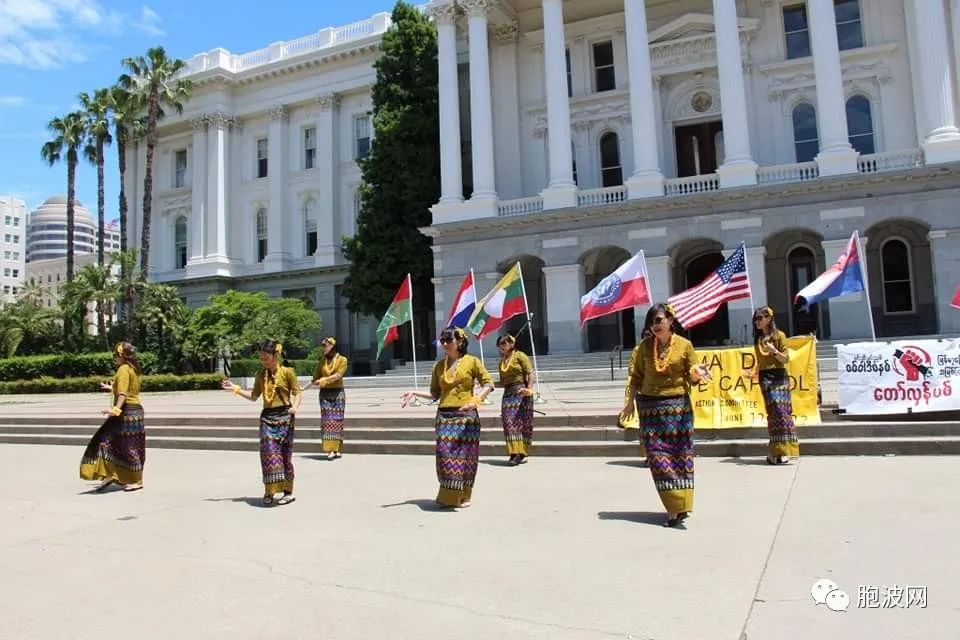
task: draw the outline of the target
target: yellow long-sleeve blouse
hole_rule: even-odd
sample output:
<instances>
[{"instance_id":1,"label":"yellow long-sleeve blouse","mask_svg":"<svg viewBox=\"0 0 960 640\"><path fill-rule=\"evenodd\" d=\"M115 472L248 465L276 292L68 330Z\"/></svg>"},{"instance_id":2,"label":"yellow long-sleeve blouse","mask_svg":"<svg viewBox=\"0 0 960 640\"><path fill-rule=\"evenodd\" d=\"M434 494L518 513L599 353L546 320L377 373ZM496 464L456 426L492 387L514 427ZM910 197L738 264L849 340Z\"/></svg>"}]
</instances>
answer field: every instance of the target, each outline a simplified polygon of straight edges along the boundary
<instances>
[{"instance_id":1,"label":"yellow long-sleeve blouse","mask_svg":"<svg viewBox=\"0 0 960 640\"><path fill-rule=\"evenodd\" d=\"M301 391L295 371L291 367L278 366L276 373L272 374L265 369L261 369L257 374L251 394L253 401L263 395L263 408L267 409L288 406L292 406L292 397L298 395Z\"/></svg>"},{"instance_id":2,"label":"yellow long-sleeve blouse","mask_svg":"<svg viewBox=\"0 0 960 640\"><path fill-rule=\"evenodd\" d=\"M514 350L506 359L501 358L498 368L499 370L499 377L501 385L505 387L512 384L526 384L527 379L531 376L533 370L530 358L524 353L518 350Z\"/></svg>"},{"instance_id":3,"label":"yellow long-sleeve blouse","mask_svg":"<svg viewBox=\"0 0 960 640\"><path fill-rule=\"evenodd\" d=\"M337 353L331 361L324 357L318 363L313 376L313 380L318 380L323 377L328 377L334 375L340 376L336 380L326 384L321 388L326 389L339 389L343 388L343 378L347 372L349 363L347 358L341 354Z\"/></svg>"},{"instance_id":4,"label":"yellow long-sleeve blouse","mask_svg":"<svg viewBox=\"0 0 960 640\"><path fill-rule=\"evenodd\" d=\"M757 366L759 370L779 369L784 367L786 363L782 363L775 358L771 352L767 352L766 348L761 348L761 345L755 343L754 348L757 361ZM789 362L789 355L786 344L786 334L782 331L778 330L769 338L769 343L773 345L777 351L786 354Z\"/></svg>"},{"instance_id":5,"label":"yellow long-sleeve blouse","mask_svg":"<svg viewBox=\"0 0 960 640\"><path fill-rule=\"evenodd\" d=\"M636 392L642 395L663 397L683 395L689 391L689 371L697 363L694 347L690 341L678 335L673 335L667 350L660 362L661 372L657 370L654 360L654 337L645 338L633 350L628 370L629 379Z\"/></svg>"},{"instance_id":6,"label":"yellow long-sleeve blouse","mask_svg":"<svg viewBox=\"0 0 960 640\"><path fill-rule=\"evenodd\" d=\"M141 385L140 375L136 371L131 365L124 363L119 366L116 370L112 386L113 394L113 404L116 405L119 395L125 395L125 404L134 405L140 405L141 403L139 396Z\"/></svg>"},{"instance_id":7,"label":"yellow long-sleeve blouse","mask_svg":"<svg viewBox=\"0 0 960 640\"><path fill-rule=\"evenodd\" d=\"M470 402L474 395L474 385L475 381L483 385L493 385L493 379L478 357L468 354L460 357L454 364L452 369L448 369L446 358L437 361L433 368L430 389L431 394L434 399L439 401L440 408L458 408Z\"/></svg>"}]
</instances>

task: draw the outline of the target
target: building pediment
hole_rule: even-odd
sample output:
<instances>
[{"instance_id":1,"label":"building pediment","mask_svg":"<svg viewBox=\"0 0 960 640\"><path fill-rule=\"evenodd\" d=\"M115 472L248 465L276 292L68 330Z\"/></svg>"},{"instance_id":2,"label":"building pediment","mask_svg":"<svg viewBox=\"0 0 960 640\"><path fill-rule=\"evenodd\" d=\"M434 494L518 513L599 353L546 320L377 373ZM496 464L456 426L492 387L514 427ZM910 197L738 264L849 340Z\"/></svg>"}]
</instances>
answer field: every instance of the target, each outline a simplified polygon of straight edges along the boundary
<instances>
[{"instance_id":1,"label":"building pediment","mask_svg":"<svg viewBox=\"0 0 960 640\"><path fill-rule=\"evenodd\" d=\"M714 23L712 14L696 13L691 12L678 17L651 31L648 35L649 42L653 45L659 43L681 39L692 38L701 38L705 36L713 37L715 33ZM753 33L758 29L759 23L758 19L738 17L739 32Z\"/></svg>"},{"instance_id":2,"label":"building pediment","mask_svg":"<svg viewBox=\"0 0 960 640\"><path fill-rule=\"evenodd\" d=\"M716 44L713 18L712 14L694 13L686 13L655 29L648 34L650 43L651 65L655 73L662 74L678 73L701 70L716 67ZM749 61L748 50L749 43L759 27L759 20L751 18L737 18L742 60Z\"/></svg>"}]
</instances>

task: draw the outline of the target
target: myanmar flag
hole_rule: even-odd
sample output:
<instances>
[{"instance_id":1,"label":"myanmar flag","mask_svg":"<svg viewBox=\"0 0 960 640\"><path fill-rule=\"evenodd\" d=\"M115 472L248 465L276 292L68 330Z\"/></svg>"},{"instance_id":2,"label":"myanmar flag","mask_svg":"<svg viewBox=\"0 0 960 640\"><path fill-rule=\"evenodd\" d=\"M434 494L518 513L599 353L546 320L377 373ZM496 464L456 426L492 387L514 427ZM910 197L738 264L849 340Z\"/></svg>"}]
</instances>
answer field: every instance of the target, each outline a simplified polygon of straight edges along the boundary
<instances>
[{"instance_id":1,"label":"myanmar flag","mask_svg":"<svg viewBox=\"0 0 960 640\"><path fill-rule=\"evenodd\" d=\"M399 334L397 327L411 320L411 281L410 274L408 274L393 299L391 304L380 323L376 331L378 342L377 359L384 347L398 338Z\"/></svg>"},{"instance_id":2,"label":"myanmar flag","mask_svg":"<svg viewBox=\"0 0 960 640\"><path fill-rule=\"evenodd\" d=\"M477 307L467 323L467 328L475 335L481 338L495 331L503 325L505 321L514 316L526 312L527 308L523 287L519 262L504 275L504 276L490 292L477 303Z\"/></svg>"}]
</instances>

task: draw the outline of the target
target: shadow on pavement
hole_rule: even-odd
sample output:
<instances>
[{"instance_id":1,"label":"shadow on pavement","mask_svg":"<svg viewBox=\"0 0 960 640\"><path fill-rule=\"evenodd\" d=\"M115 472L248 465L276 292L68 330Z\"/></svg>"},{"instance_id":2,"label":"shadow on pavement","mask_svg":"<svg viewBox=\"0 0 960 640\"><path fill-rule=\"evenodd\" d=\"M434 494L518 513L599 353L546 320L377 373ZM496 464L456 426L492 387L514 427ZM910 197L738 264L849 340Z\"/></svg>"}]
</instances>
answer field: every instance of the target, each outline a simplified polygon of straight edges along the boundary
<instances>
[{"instance_id":1,"label":"shadow on pavement","mask_svg":"<svg viewBox=\"0 0 960 640\"><path fill-rule=\"evenodd\" d=\"M742 466L775 466L773 465L768 465L766 459L761 457L762 458L725 458L719 461L725 464L734 464Z\"/></svg>"},{"instance_id":2,"label":"shadow on pavement","mask_svg":"<svg viewBox=\"0 0 960 640\"><path fill-rule=\"evenodd\" d=\"M245 503L249 506L259 508L270 508L274 505L264 505L262 501L263 497L236 497L234 498L207 498L203 501L212 502L224 502Z\"/></svg>"},{"instance_id":3,"label":"shadow on pavement","mask_svg":"<svg viewBox=\"0 0 960 640\"><path fill-rule=\"evenodd\" d=\"M440 505L433 499L409 499L401 502L381 505L381 508L387 508L410 505L419 507L422 511L431 512L452 512L456 510L453 508Z\"/></svg>"},{"instance_id":4,"label":"shadow on pavement","mask_svg":"<svg viewBox=\"0 0 960 640\"><path fill-rule=\"evenodd\" d=\"M600 511L598 514L598 519L603 520L619 520L641 524L662 526L667 517L666 513L662 512L630 511Z\"/></svg>"},{"instance_id":5,"label":"shadow on pavement","mask_svg":"<svg viewBox=\"0 0 960 640\"><path fill-rule=\"evenodd\" d=\"M616 466L621 466L639 468L648 468L647 460L613 460L606 462L607 465Z\"/></svg>"}]
</instances>

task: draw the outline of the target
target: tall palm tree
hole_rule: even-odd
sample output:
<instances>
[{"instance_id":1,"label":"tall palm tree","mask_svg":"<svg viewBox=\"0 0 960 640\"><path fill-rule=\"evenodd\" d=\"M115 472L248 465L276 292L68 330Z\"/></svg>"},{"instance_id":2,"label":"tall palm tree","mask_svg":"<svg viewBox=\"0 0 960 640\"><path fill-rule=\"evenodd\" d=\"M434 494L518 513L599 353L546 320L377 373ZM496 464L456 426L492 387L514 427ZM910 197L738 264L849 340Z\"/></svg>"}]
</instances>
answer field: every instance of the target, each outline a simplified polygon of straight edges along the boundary
<instances>
[{"instance_id":1,"label":"tall palm tree","mask_svg":"<svg viewBox=\"0 0 960 640\"><path fill-rule=\"evenodd\" d=\"M123 64L127 71L130 85L135 86L144 102L146 113L146 156L141 234L141 272L143 279L147 277L149 260L152 202L153 176L153 160L158 137L157 126L164 106L171 107L181 114L183 110L183 102L190 98L192 87L190 81L177 77L187 64L182 60L169 58L162 47L155 47L148 50L145 56L124 59Z\"/></svg>"},{"instance_id":2,"label":"tall palm tree","mask_svg":"<svg viewBox=\"0 0 960 640\"><path fill-rule=\"evenodd\" d=\"M111 144L110 121L108 115L110 104L110 91L106 89L97 89L92 97L85 92L81 92L78 96L81 105L85 112L87 133L88 137L84 150L85 158L96 166L98 186L98 223L97 264L102 267L105 261L104 243L105 239L104 153L105 146Z\"/></svg>"},{"instance_id":3,"label":"tall palm tree","mask_svg":"<svg viewBox=\"0 0 960 640\"><path fill-rule=\"evenodd\" d=\"M86 121L84 112L75 111L53 119L48 124L48 128L54 138L45 143L41 150L41 157L51 166L65 158L67 165L67 218L66 277L67 283L72 282L74 275L75 191L76 168L78 163L79 151L82 147L86 138ZM66 346L70 347L70 318L65 318L64 335Z\"/></svg>"},{"instance_id":4,"label":"tall palm tree","mask_svg":"<svg viewBox=\"0 0 960 640\"><path fill-rule=\"evenodd\" d=\"M73 307L86 316L87 307L90 302L94 302L96 311L98 336L104 343L105 347L109 350L110 342L105 319L106 312L114 301L119 297L120 287L116 280L112 277L111 270L113 263L109 265L88 264L79 271L73 284L68 291Z\"/></svg>"}]
</instances>

